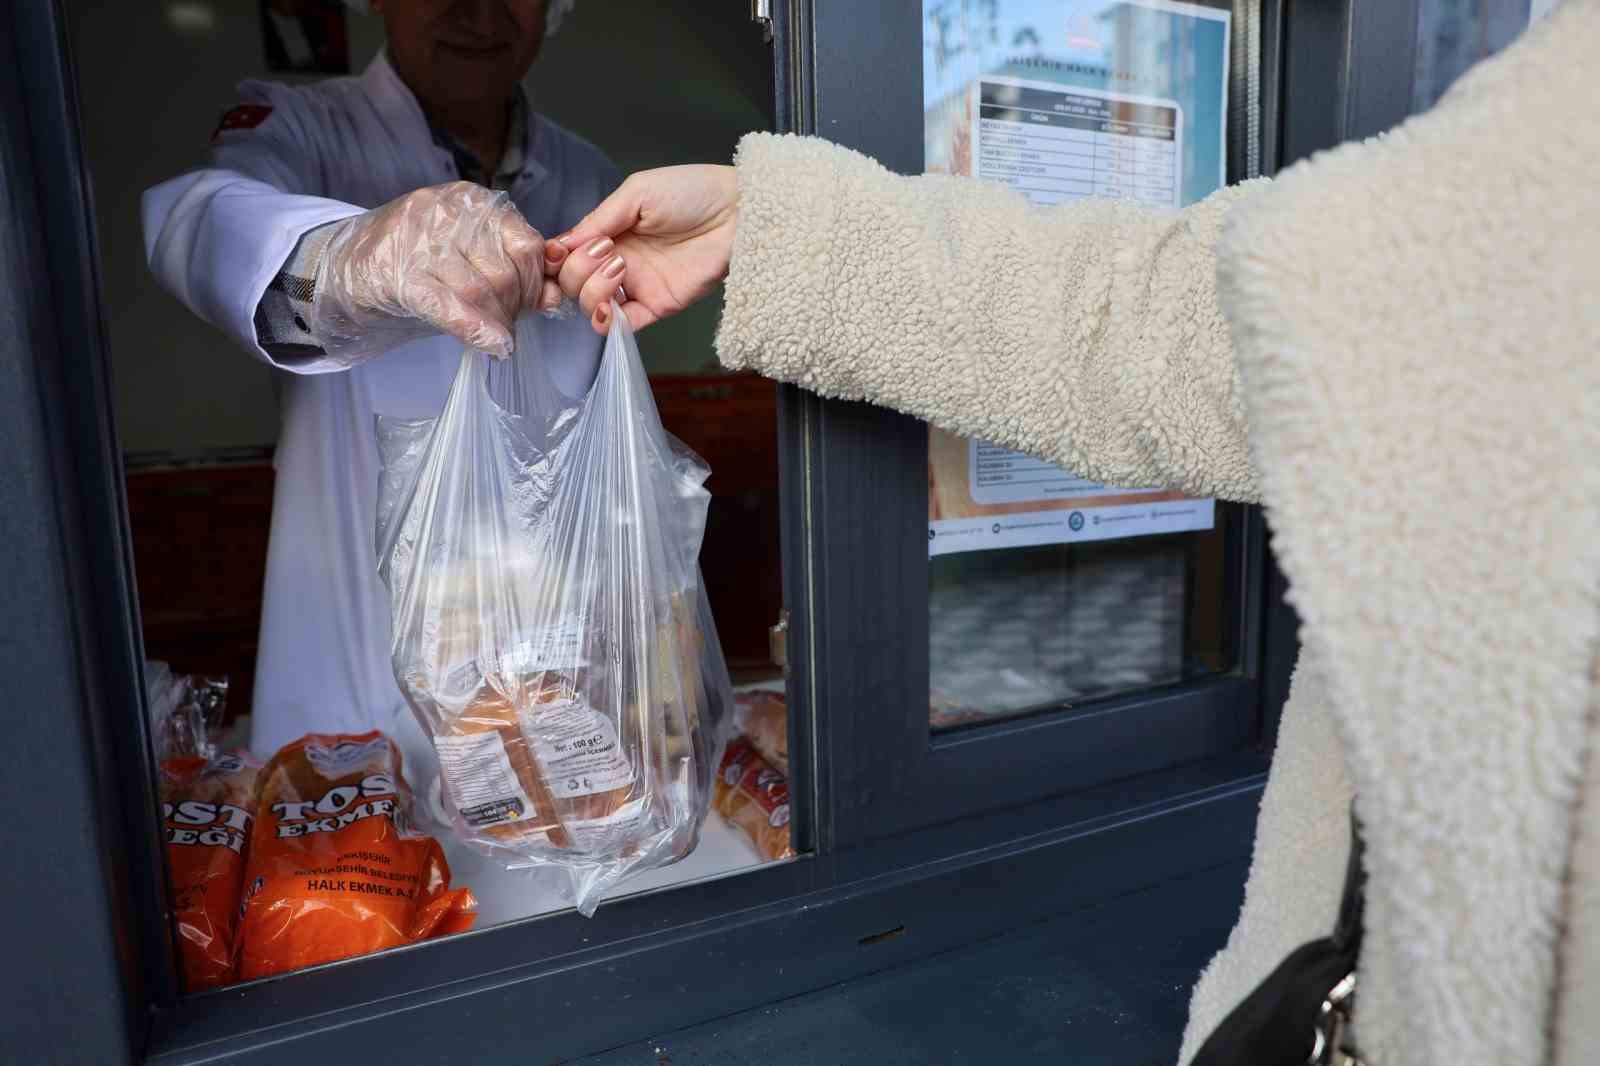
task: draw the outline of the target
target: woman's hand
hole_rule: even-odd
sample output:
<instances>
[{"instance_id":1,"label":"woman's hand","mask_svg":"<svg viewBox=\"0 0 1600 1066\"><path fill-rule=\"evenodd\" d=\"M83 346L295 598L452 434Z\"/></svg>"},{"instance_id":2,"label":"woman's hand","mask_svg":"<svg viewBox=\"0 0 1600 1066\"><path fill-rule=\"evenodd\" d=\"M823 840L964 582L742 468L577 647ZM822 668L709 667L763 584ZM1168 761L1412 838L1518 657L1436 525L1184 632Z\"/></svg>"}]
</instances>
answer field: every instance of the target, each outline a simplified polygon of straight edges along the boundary
<instances>
[{"instance_id":1,"label":"woman's hand","mask_svg":"<svg viewBox=\"0 0 1600 1066\"><path fill-rule=\"evenodd\" d=\"M727 273L738 216L738 188L734 167L699 165L671 167L635 173L572 230L545 245L545 274L557 278L565 295L574 296L599 333L608 330L611 300L625 281L626 302L621 306L635 330L679 312L707 294Z\"/></svg>"}]
</instances>

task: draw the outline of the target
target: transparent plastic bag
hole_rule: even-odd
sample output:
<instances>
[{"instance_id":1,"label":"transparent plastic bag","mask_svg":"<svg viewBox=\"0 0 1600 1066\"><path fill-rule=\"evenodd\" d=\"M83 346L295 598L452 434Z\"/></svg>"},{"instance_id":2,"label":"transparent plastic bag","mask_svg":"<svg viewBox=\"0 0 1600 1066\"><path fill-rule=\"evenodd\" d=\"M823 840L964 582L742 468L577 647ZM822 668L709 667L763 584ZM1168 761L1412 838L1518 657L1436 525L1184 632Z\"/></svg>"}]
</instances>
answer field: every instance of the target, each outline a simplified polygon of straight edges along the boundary
<instances>
[{"instance_id":1,"label":"transparent plastic bag","mask_svg":"<svg viewBox=\"0 0 1600 1066\"><path fill-rule=\"evenodd\" d=\"M227 702L228 678L175 674L167 662L145 661L144 672L153 741L157 760L187 756L211 757L216 749Z\"/></svg>"},{"instance_id":2,"label":"transparent plastic bag","mask_svg":"<svg viewBox=\"0 0 1600 1066\"><path fill-rule=\"evenodd\" d=\"M583 401L563 396L546 374L531 325L520 324L515 357L500 363L467 351L440 416L426 421L378 420L382 473L378 520L379 569L391 595L394 676L438 754L444 796L459 835L514 867L550 865L568 872L571 904L590 915L606 891L631 872L673 862L693 851L706 812L732 690L704 595L697 562L708 502L705 464L664 431L630 329L615 313L596 380Z\"/></svg>"}]
</instances>

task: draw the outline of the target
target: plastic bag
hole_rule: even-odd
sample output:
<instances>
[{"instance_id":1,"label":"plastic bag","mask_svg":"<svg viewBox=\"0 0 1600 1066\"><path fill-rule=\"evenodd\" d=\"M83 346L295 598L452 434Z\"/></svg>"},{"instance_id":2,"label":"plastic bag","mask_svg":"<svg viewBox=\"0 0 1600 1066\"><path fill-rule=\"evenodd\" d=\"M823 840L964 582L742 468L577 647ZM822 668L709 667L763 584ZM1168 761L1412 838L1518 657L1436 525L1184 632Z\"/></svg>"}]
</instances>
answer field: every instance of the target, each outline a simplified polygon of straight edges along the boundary
<instances>
[{"instance_id":1,"label":"plastic bag","mask_svg":"<svg viewBox=\"0 0 1600 1066\"><path fill-rule=\"evenodd\" d=\"M386 735L375 731L358 735L308 735L281 748L259 774L259 799L238 926L238 978L247 980L467 930L475 919L476 901L468 889L450 886L450 869L437 840L418 831L412 823L412 796L403 776L400 751Z\"/></svg>"},{"instance_id":2,"label":"plastic bag","mask_svg":"<svg viewBox=\"0 0 1600 1066\"><path fill-rule=\"evenodd\" d=\"M788 721L785 692L765 689L740 692L735 698L735 720L737 733L749 741L759 755L785 776L789 771L788 748Z\"/></svg>"},{"instance_id":3,"label":"plastic bag","mask_svg":"<svg viewBox=\"0 0 1600 1066\"><path fill-rule=\"evenodd\" d=\"M391 595L394 676L438 753L446 801L460 835L514 867L551 864L569 873L570 902L588 916L606 891L631 872L675 861L693 851L707 808L731 688L701 584L697 562L709 497L705 464L664 431L631 332L620 312L614 315L595 383L583 401L561 395L544 371L533 328L520 323L515 357L500 364L466 351L440 417L424 421L378 420L383 467L378 520L379 569Z\"/></svg>"},{"instance_id":4,"label":"plastic bag","mask_svg":"<svg viewBox=\"0 0 1600 1066\"><path fill-rule=\"evenodd\" d=\"M144 671L153 740L157 760L187 756L208 756L214 752L216 737L220 734L227 701L228 682L226 678L175 674L166 662L146 661Z\"/></svg>"}]
</instances>

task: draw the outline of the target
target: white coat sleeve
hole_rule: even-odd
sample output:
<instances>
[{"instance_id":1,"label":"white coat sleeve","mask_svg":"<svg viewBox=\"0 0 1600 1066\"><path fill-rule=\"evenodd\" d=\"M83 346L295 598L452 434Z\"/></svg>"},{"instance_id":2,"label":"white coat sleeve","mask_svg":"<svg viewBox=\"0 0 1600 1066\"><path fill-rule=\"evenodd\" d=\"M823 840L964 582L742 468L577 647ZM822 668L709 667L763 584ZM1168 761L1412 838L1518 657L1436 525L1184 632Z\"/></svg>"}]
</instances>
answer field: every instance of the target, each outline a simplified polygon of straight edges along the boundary
<instances>
[{"instance_id":1,"label":"white coat sleeve","mask_svg":"<svg viewBox=\"0 0 1600 1066\"><path fill-rule=\"evenodd\" d=\"M1259 495L1232 341L1215 290L1215 250L1229 209L1263 183L1230 187L1180 212L1100 200L1038 209L1009 188L947 176L898 177L868 158L818 139L752 133L741 142L736 160L742 201L717 345L721 360L837 398L870 401L913 414L943 428L1046 458L1080 476L1120 486L1173 488L1199 495L1254 502Z\"/></svg>"},{"instance_id":2,"label":"white coat sleeve","mask_svg":"<svg viewBox=\"0 0 1600 1066\"><path fill-rule=\"evenodd\" d=\"M260 120L250 127L219 130L207 165L147 190L141 203L148 264L159 282L202 319L225 331L264 361L295 372L310 373L347 369L347 364L315 356L304 360L277 360L258 343L253 316L263 293L306 231L362 212L364 208L322 196L317 115L296 89L250 81L239 86L244 105L268 111L245 112L247 121Z\"/></svg>"}]
</instances>

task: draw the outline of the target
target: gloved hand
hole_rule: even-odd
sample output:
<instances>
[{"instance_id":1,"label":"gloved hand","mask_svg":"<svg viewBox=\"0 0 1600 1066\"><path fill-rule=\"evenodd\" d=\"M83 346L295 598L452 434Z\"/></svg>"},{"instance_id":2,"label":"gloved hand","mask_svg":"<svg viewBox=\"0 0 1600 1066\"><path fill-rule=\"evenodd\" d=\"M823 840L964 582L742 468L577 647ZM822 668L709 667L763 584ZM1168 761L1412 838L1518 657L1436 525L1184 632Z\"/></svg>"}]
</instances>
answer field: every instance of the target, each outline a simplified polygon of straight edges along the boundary
<instances>
[{"instance_id":1,"label":"gloved hand","mask_svg":"<svg viewBox=\"0 0 1600 1066\"><path fill-rule=\"evenodd\" d=\"M556 306L560 300L559 288L544 276L542 237L525 222L507 196L465 181L420 189L339 223L318 258L310 331L327 354L350 365L411 340L437 333L450 334L469 346L503 359L513 353L516 318L524 311Z\"/></svg>"}]
</instances>

